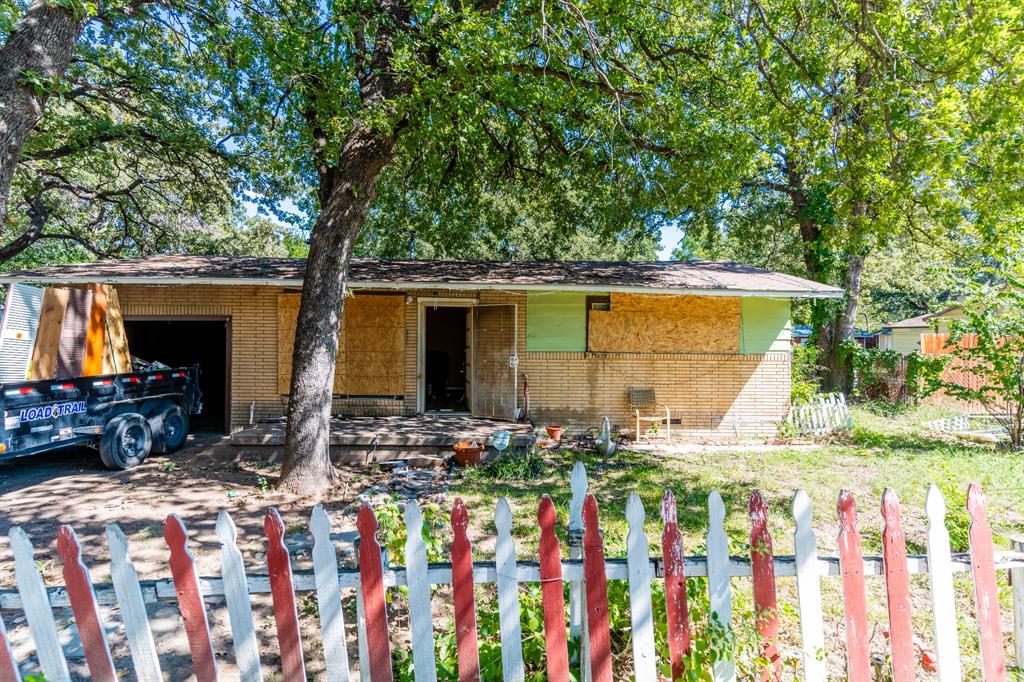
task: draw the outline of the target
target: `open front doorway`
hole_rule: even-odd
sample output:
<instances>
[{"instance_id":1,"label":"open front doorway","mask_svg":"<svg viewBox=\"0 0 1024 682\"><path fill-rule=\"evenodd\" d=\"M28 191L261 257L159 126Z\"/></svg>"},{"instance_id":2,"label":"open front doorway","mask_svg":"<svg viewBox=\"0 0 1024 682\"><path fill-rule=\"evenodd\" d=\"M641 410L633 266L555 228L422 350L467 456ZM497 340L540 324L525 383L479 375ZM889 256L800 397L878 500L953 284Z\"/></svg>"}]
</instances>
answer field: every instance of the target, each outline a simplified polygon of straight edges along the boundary
<instances>
[{"instance_id":1,"label":"open front doorway","mask_svg":"<svg viewBox=\"0 0 1024 682\"><path fill-rule=\"evenodd\" d=\"M425 307L423 324L423 381L424 409L431 412L464 413L469 411L468 359L469 353L469 307Z\"/></svg>"}]
</instances>

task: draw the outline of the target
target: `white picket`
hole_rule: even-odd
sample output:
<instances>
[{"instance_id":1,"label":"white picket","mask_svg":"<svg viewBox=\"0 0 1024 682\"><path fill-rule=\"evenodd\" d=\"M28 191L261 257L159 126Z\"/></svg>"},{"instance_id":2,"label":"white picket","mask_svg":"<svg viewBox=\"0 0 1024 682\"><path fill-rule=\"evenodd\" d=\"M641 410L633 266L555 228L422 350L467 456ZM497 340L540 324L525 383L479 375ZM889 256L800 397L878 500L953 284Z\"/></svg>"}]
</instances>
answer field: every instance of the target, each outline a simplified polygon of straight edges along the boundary
<instances>
[{"instance_id":1,"label":"white picket","mask_svg":"<svg viewBox=\"0 0 1024 682\"><path fill-rule=\"evenodd\" d=\"M216 531L221 543L220 559L225 598L232 632L233 647L239 672L239 677L242 682L258 682L263 679L254 623L252 615L253 608L247 585L247 574L241 553L237 547L237 529L227 510L220 510L216 524Z\"/></svg>"},{"instance_id":2,"label":"white picket","mask_svg":"<svg viewBox=\"0 0 1024 682\"><path fill-rule=\"evenodd\" d=\"M1011 569L1008 571L1011 588L1011 595L1013 619L1015 663L1018 668L1024 668L1024 567ZM1011 539L1011 548L1016 552L1024 552L1024 539L1016 537Z\"/></svg>"},{"instance_id":3,"label":"white picket","mask_svg":"<svg viewBox=\"0 0 1024 682\"><path fill-rule=\"evenodd\" d=\"M570 483L571 493L568 522L569 540L569 559L581 562L583 556L582 535L584 530L582 514L583 505L588 491L588 482L585 466L578 460L572 468ZM585 594L582 578L569 581L569 620L570 626L569 633L571 638L580 638L581 650L580 655L581 681L591 682L591 673L589 651L589 633L586 624Z\"/></svg>"},{"instance_id":4,"label":"white picket","mask_svg":"<svg viewBox=\"0 0 1024 682\"><path fill-rule=\"evenodd\" d=\"M330 516L320 503L312 509L309 529L313 537L312 558L316 583L317 600L323 640L326 678L331 681L349 682L350 674L345 632L345 626L340 593L340 585L336 551L330 536L332 524Z\"/></svg>"},{"instance_id":5,"label":"white picket","mask_svg":"<svg viewBox=\"0 0 1024 682\"><path fill-rule=\"evenodd\" d=\"M44 583L35 562L34 549L26 533L18 525L9 529L9 541L15 561L15 574L18 590L22 600L26 618L36 647L41 670L49 682L68 682L71 678L63 650L59 642L55 621Z\"/></svg>"},{"instance_id":6,"label":"white picket","mask_svg":"<svg viewBox=\"0 0 1024 682\"><path fill-rule=\"evenodd\" d=\"M141 682L162 682L163 678L160 668L158 655L148 619L145 603L135 567L128 554L129 546L128 541L118 524L109 524L106 529L106 536L111 558L111 579L124 625L126 638L137 680Z\"/></svg>"},{"instance_id":7,"label":"white picket","mask_svg":"<svg viewBox=\"0 0 1024 682\"><path fill-rule=\"evenodd\" d=\"M430 587L427 574L427 555L422 533L423 529L423 515L416 501L410 500L405 507L405 519L407 534L405 547L411 644L416 682L436 682L437 677L434 646L433 624Z\"/></svg>"},{"instance_id":8,"label":"white picket","mask_svg":"<svg viewBox=\"0 0 1024 682\"><path fill-rule=\"evenodd\" d=\"M725 510L723 501L718 491L711 491L708 500L709 525L706 538L707 554L707 577L710 609L717 617L720 624L728 628L732 628L732 608L728 540L724 530ZM716 662L714 666L714 678L716 682L732 682L735 678L735 664L731 659Z\"/></svg>"},{"instance_id":9,"label":"white picket","mask_svg":"<svg viewBox=\"0 0 1024 682\"><path fill-rule=\"evenodd\" d=\"M525 678L522 649L522 641L518 584L516 579L517 565L515 545L511 535L512 521L512 514L506 498L502 497L497 501L494 521L497 533L495 547L496 581L497 585L503 680L507 682L523 682Z\"/></svg>"},{"instance_id":10,"label":"white picket","mask_svg":"<svg viewBox=\"0 0 1024 682\"><path fill-rule=\"evenodd\" d=\"M952 570L950 558L951 552L949 534L945 525L946 507L945 500L936 486L931 485L926 494L928 571L932 604L935 645L939 678L941 682L959 681L962 677Z\"/></svg>"},{"instance_id":11,"label":"white picket","mask_svg":"<svg viewBox=\"0 0 1024 682\"><path fill-rule=\"evenodd\" d=\"M368 663L369 659L368 643L365 635L366 631L365 607L361 589L356 588L356 594L357 638L357 643L360 663L359 668L360 682L372 682L372 679Z\"/></svg>"},{"instance_id":12,"label":"white picket","mask_svg":"<svg viewBox=\"0 0 1024 682\"><path fill-rule=\"evenodd\" d=\"M824 681L826 677L823 618L816 538L812 524L812 509L810 499L805 491L799 489L794 496L792 510L795 521L794 544L795 548L796 578L802 642L802 655L804 679L810 681Z\"/></svg>"},{"instance_id":13,"label":"white picket","mask_svg":"<svg viewBox=\"0 0 1024 682\"><path fill-rule=\"evenodd\" d=\"M629 528L627 539L627 560L629 575L630 609L632 629L632 643L634 667L634 679L638 682L656 682L658 678L655 649L651 582L653 574L649 553L649 543L644 531L645 511L641 498L634 491L628 499L625 512Z\"/></svg>"}]
</instances>

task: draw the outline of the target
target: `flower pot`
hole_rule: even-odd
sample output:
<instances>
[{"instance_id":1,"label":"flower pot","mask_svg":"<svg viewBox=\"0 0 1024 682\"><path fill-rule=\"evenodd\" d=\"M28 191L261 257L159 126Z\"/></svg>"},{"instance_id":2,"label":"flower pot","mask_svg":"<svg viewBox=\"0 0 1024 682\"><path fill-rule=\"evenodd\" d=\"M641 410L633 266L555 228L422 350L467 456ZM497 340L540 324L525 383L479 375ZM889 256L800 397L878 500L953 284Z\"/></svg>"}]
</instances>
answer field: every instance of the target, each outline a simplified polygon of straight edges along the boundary
<instances>
[{"instance_id":1,"label":"flower pot","mask_svg":"<svg viewBox=\"0 0 1024 682\"><path fill-rule=\"evenodd\" d=\"M453 447L454 453L454 458L457 464L462 467L473 466L479 465L484 446L474 441L457 442Z\"/></svg>"},{"instance_id":2,"label":"flower pot","mask_svg":"<svg viewBox=\"0 0 1024 682\"><path fill-rule=\"evenodd\" d=\"M561 439L563 428L561 425L552 425L550 426L546 426L545 429L549 437L554 440L560 441Z\"/></svg>"}]
</instances>

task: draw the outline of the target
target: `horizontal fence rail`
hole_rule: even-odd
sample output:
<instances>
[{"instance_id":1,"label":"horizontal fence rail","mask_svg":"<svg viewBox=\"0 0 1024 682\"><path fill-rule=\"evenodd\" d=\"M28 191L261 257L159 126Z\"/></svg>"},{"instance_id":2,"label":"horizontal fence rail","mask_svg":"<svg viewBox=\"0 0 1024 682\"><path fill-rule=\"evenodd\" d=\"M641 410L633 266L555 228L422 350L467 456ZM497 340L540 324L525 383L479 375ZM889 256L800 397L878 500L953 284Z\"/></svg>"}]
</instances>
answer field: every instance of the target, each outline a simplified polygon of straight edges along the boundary
<instances>
[{"instance_id":1,"label":"horizontal fence rail","mask_svg":"<svg viewBox=\"0 0 1024 682\"><path fill-rule=\"evenodd\" d=\"M517 558L510 507L502 497L495 508L495 561L474 561L468 533L469 513L459 499L452 510L451 564L428 564L420 507L411 501L404 510L408 536L401 568L388 566L376 537L377 523L372 508L364 503L356 520L360 536L357 568L340 568L331 536L331 517L318 505L311 515L313 571L293 571L283 540L284 526L276 510L269 509L263 521L268 547L263 573L249 572L236 545L237 532L228 512L220 512L215 530L221 543L221 577L197 576L184 522L172 513L164 522L171 578L140 581L130 560L128 542L116 524L107 528L112 584L92 585L74 530L63 525L57 538L66 586L44 586L30 539L18 526L10 529L17 591L0 591L0 612L24 611L42 673L52 682L71 679L68 664L58 640L53 608L71 608L92 679L115 680L113 661L99 606L118 605L133 669L139 680L163 679L145 605L177 601L198 681L219 679L208 618L208 596L225 600L240 679L258 681L264 676L253 618L251 595L271 594L281 671L287 681L307 679L295 596L315 592L319 609L326 679L348 681L357 662L359 679L377 682L394 679L386 591L403 585L407 590L411 650L416 682L437 680L432 586L451 585L459 681L481 679L474 585L495 583L500 614L501 678L511 682L525 679L519 584L541 584L546 657L547 679L568 681L571 663L582 667L580 679L607 682L618 677L610 645L607 581L627 581L631 630L631 672L638 682L653 682L667 669L674 679L684 679L694 637L684 580L705 577L711 610L726 628L733 623L733 577L750 578L763 680L782 678L776 580L796 578L802 679L826 680L821 580L839 578L844 608L847 676L855 682L872 680L865 577L881 576L885 583L891 680L914 680L920 666L937 673L942 682L961 679L961 660L952 575L972 575L982 675L987 680L1007 680L995 572L1011 571L1014 618L1014 651L1018 665L1024 657L1024 551L994 553L982 489L972 484L967 493L970 553L951 553L943 496L932 486L926 497L928 555L907 555L899 501L891 489L883 495L882 557L863 557L853 495L843 491L837 504L839 557L818 557L809 496L799 490L792 501L794 556L774 555L765 498L756 490L749 499L750 556L729 556L722 499L713 491L708 502L707 557L684 555L672 492L666 490L661 507L661 557L654 557L644 528L647 517L639 495L631 494L625 510L628 529L625 559L606 558L596 499L587 493L587 474L579 462L573 470L566 553L561 548L554 505L545 495L538 505L539 561L522 561ZM928 643L919 642L912 625L909 575L928 574L932 632ZM663 579L668 651L655 651L652 581ZM343 591L356 594L358 658L350 662L341 599ZM0 618L0 682L17 682L21 674ZM727 654L713 663L713 680L735 680L736 662ZM569 661L567 637L580 638L580 662Z\"/></svg>"},{"instance_id":2,"label":"horizontal fence rail","mask_svg":"<svg viewBox=\"0 0 1024 682\"><path fill-rule=\"evenodd\" d=\"M816 394L805 401L794 403L791 407L786 419L787 430L796 435L826 435L852 427L852 417L843 393Z\"/></svg>"}]
</instances>

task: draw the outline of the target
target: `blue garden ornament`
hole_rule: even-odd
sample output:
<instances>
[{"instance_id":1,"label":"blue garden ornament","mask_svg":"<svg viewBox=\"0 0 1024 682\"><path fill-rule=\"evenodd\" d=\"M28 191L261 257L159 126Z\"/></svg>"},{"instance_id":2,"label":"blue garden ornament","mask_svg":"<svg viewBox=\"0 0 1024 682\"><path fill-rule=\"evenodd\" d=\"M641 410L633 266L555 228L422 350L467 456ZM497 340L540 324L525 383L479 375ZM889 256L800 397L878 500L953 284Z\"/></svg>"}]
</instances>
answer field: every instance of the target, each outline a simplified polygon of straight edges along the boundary
<instances>
[{"instance_id":1,"label":"blue garden ornament","mask_svg":"<svg viewBox=\"0 0 1024 682\"><path fill-rule=\"evenodd\" d=\"M492 445L499 453L505 450L510 443L511 435L509 431L505 430L498 430L493 433L492 438Z\"/></svg>"}]
</instances>

